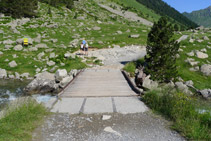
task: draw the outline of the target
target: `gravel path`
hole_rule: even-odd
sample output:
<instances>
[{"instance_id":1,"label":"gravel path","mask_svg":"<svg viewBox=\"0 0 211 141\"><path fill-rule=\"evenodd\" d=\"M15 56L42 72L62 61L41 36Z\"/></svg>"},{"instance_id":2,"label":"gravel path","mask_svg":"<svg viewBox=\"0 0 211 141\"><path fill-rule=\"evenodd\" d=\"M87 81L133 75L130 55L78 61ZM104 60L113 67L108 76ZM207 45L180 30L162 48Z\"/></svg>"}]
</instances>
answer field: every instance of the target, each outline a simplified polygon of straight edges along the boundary
<instances>
[{"instance_id":1,"label":"gravel path","mask_svg":"<svg viewBox=\"0 0 211 141\"><path fill-rule=\"evenodd\" d=\"M33 141L93 141L136 141L181 141L186 139L181 137L178 133L169 129L168 128L169 123L158 116L156 116L149 112L145 113L139 114L126 114L128 115L120 114L106 114L111 116L111 118L107 120L102 120L103 114L76 115L60 114L55 114L50 117L48 117L43 126L37 129L36 130L33 136Z\"/></svg>"}]
</instances>

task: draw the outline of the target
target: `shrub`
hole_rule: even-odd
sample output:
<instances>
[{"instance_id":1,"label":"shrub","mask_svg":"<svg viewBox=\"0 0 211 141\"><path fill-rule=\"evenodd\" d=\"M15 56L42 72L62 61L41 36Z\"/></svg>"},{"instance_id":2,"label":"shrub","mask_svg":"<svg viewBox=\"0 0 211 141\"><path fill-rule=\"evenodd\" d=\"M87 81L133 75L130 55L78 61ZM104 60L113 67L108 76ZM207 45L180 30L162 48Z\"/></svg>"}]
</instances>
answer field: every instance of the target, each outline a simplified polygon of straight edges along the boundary
<instances>
[{"instance_id":1,"label":"shrub","mask_svg":"<svg viewBox=\"0 0 211 141\"><path fill-rule=\"evenodd\" d=\"M188 139L201 140L207 140L211 139L211 128L210 130L211 124L211 116L210 112L200 113L198 112L196 107L194 103L195 103L195 100L189 97L188 97L184 94L175 90L172 90L172 88L164 88L160 91L156 90L150 91L145 94L143 98L145 102L149 107L158 112L162 114L166 117L174 121L174 125L172 127L180 132L185 135Z\"/></svg>"}]
</instances>

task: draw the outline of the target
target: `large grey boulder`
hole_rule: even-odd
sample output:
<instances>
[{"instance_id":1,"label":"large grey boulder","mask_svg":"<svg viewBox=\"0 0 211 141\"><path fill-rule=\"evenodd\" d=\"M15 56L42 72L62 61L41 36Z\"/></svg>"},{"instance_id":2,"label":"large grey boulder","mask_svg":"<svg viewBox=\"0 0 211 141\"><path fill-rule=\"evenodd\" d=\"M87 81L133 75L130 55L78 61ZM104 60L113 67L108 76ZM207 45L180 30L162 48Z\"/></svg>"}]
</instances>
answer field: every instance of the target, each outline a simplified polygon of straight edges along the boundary
<instances>
[{"instance_id":1,"label":"large grey boulder","mask_svg":"<svg viewBox=\"0 0 211 141\"><path fill-rule=\"evenodd\" d=\"M17 63L15 61L11 61L9 64L10 68L11 66L12 68L17 66Z\"/></svg>"},{"instance_id":2,"label":"large grey boulder","mask_svg":"<svg viewBox=\"0 0 211 141\"><path fill-rule=\"evenodd\" d=\"M191 95L192 95L192 92L190 91L186 85L181 82L176 82L175 85L180 91L186 94Z\"/></svg>"},{"instance_id":3,"label":"large grey boulder","mask_svg":"<svg viewBox=\"0 0 211 141\"><path fill-rule=\"evenodd\" d=\"M36 77L33 81L29 83L25 89L24 89L27 94L31 94L38 93L42 94L54 92L57 92L59 88L59 85L55 83L55 81L54 74L52 74L47 72L43 72L41 73L36 75Z\"/></svg>"},{"instance_id":4,"label":"large grey boulder","mask_svg":"<svg viewBox=\"0 0 211 141\"><path fill-rule=\"evenodd\" d=\"M203 74L207 76L211 76L211 65L209 64L206 64L202 65L200 69Z\"/></svg>"},{"instance_id":5,"label":"large grey boulder","mask_svg":"<svg viewBox=\"0 0 211 141\"><path fill-rule=\"evenodd\" d=\"M23 46L21 45L16 45L13 49L16 51L21 51L23 48Z\"/></svg>"},{"instance_id":6,"label":"large grey boulder","mask_svg":"<svg viewBox=\"0 0 211 141\"><path fill-rule=\"evenodd\" d=\"M143 81L142 87L143 85L143 87L151 90L152 89L156 89L158 87L158 83L156 81L150 80L150 75L149 75L146 77L145 78Z\"/></svg>"},{"instance_id":7,"label":"large grey boulder","mask_svg":"<svg viewBox=\"0 0 211 141\"><path fill-rule=\"evenodd\" d=\"M5 69L1 69L0 67L0 79L8 77L7 76L7 71Z\"/></svg>"},{"instance_id":8,"label":"large grey boulder","mask_svg":"<svg viewBox=\"0 0 211 141\"><path fill-rule=\"evenodd\" d=\"M47 48L49 47L45 44L42 43L40 44L35 45L36 48Z\"/></svg>"},{"instance_id":9,"label":"large grey boulder","mask_svg":"<svg viewBox=\"0 0 211 141\"><path fill-rule=\"evenodd\" d=\"M196 56L199 58L203 59L208 58L208 54L202 53L204 52L196 51Z\"/></svg>"},{"instance_id":10,"label":"large grey boulder","mask_svg":"<svg viewBox=\"0 0 211 141\"><path fill-rule=\"evenodd\" d=\"M4 40L3 43L4 44L5 44L9 45L14 43L16 42L9 39L8 40Z\"/></svg>"},{"instance_id":11,"label":"large grey boulder","mask_svg":"<svg viewBox=\"0 0 211 141\"><path fill-rule=\"evenodd\" d=\"M58 82L62 81L63 78L67 77L67 73L66 69L58 69L55 74L55 78L56 82Z\"/></svg>"},{"instance_id":12,"label":"large grey boulder","mask_svg":"<svg viewBox=\"0 0 211 141\"><path fill-rule=\"evenodd\" d=\"M201 90L200 93L204 98L209 99L211 98L211 89L203 89L205 90Z\"/></svg>"}]
</instances>

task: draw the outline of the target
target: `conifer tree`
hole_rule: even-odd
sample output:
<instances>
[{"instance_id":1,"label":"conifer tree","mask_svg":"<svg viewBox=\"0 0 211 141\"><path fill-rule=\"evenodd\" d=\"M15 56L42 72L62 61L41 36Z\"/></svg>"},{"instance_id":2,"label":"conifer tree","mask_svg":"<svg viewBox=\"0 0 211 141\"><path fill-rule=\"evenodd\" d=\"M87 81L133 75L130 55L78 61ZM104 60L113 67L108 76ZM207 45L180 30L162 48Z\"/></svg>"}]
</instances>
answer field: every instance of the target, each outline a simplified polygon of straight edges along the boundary
<instances>
[{"instance_id":1,"label":"conifer tree","mask_svg":"<svg viewBox=\"0 0 211 141\"><path fill-rule=\"evenodd\" d=\"M159 21L155 23L154 24L151 30L148 35L147 44L147 54L145 57L146 65L147 63L145 70L146 73L151 75L151 79L156 80L160 82L166 82L175 81L177 76L176 59L176 54L178 53L179 45L172 37L174 33L173 34L173 29L172 25L168 23L166 18L165 17L161 17Z\"/></svg>"}]
</instances>

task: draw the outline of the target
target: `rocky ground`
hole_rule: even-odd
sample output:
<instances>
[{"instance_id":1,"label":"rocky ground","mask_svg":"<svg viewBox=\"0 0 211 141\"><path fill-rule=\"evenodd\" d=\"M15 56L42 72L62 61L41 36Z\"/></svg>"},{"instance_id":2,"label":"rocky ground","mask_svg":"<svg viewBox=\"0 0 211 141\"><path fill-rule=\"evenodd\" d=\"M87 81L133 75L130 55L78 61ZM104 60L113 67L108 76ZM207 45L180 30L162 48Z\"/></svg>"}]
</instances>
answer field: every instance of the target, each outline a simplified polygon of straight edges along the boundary
<instances>
[{"instance_id":1,"label":"rocky ground","mask_svg":"<svg viewBox=\"0 0 211 141\"><path fill-rule=\"evenodd\" d=\"M130 141L153 141L158 140L167 141L171 140L172 141L181 141L185 139L179 135L175 131L171 131L168 127L170 123L160 117L148 112L149 113L133 114L126 114L128 115L114 113L114 114L77 115L59 114L55 114L47 118L44 124L34 132L33 136L33 140L36 141L68 140L77 141L85 140L90 141L96 140L97 141L109 141L113 140Z\"/></svg>"}]
</instances>

